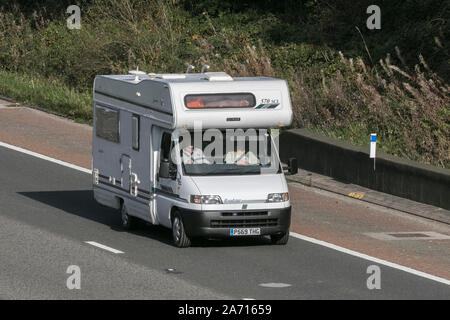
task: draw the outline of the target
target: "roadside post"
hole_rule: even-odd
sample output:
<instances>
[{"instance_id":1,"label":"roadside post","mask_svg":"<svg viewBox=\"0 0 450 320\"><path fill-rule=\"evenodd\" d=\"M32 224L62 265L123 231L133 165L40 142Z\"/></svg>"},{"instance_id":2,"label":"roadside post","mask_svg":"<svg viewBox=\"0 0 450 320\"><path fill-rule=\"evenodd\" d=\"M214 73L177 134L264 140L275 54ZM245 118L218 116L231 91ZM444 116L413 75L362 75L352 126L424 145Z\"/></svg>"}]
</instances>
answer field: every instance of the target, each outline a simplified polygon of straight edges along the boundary
<instances>
[{"instance_id":1,"label":"roadside post","mask_svg":"<svg viewBox=\"0 0 450 320\"><path fill-rule=\"evenodd\" d=\"M376 154L376 133L372 133L370 136L370 158L373 158L374 170L375 172Z\"/></svg>"}]
</instances>

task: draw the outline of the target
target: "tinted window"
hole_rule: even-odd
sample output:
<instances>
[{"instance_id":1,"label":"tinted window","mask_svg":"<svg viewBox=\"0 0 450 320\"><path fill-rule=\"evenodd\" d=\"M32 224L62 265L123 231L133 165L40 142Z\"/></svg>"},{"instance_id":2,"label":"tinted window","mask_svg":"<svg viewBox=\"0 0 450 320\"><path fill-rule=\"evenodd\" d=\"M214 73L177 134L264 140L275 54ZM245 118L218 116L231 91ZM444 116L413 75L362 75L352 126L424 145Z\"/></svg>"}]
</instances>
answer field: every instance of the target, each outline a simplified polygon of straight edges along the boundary
<instances>
[{"instance_id":1,"label":"tinted window","mask_svg":"<svg viewBox=\"0 0 450 320\"><path fill-rule=\"evenodd\" d=\"M171 135L168 133L163 133L161 144L161 160L164 159L169 159L170 150L171 142Z\"/></svg>"},{"instance_id":2,"label":"tinted window","mask_svg":"<svg viewBox=\"0 0 450 320\"><path fill-rule=\"evenodd\" d=\"M119 121L119 113L118 111L107 108L96 106L95 112L96 120L95 127L96 125L96 136L112 142L118 143L120 142Z\"/></svg>"},{"instance_id":3,"label":"tinted window","mask_svg":"<svg viewBox=\"0 0 450 320\"><path fill-rule=\"evenodd\" d=\"M256 102L254 95L250 93L231 93L227 94L207 94L185 95L185 103L186 107L190 109L213 108L249 108L255 106Z\"/></svg>"}]
</instances>

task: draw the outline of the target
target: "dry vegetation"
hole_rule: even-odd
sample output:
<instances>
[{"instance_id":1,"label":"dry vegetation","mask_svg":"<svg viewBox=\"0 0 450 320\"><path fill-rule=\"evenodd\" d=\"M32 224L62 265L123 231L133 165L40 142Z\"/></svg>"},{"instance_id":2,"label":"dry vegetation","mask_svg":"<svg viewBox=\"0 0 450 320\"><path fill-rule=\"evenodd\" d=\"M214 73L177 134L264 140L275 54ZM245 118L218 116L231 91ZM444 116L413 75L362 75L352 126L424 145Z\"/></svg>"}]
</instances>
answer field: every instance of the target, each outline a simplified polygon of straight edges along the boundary
<instances>
[{"instance_id":1,"label":"dry vegetation","mask_svg":"<svg viewBox=\"0 0 450 320\"><path fill-rule=\"evenodd\" d=\"M298 126L314 127L329 135L362 145L367 143L367 136L372 132L376 132L381 139L380 145L382 149L396 155L438 165L444 167L449 167L450 155L450 86L429 69L422 56L420 56L420 64L415 65L413 70L404 70L392 64L389 56L379 61L380 68L369 68L362 59L347 59L341 53L342 68L332 76L321 75L321 85L319 86L315 75L307 74L299 74L292 84L295 108L295 119Z\"/></svg>"},{"instance_id":2,"label":"dry vegetation","mask_svg":"<svg viewBox=\"0 0 450 320\"><path fill-rule=\"evenodd\" d=\"M380 149L392 154L448 168L450 167L450 86L430 68L421 54L416 54L417 64L407 63L397 47L393 58L389 54L377 63L368 65L363 59L365 48L360 55L345 56L336 49L300 42L270 43L259 36L264 26L270 24L274 16L256 17L252 25L240 25L248 17L237 14L228 17L217 15L213 17L205 11L193 17L178 1L94 0L85 2L81 30L68 30L65 25L67 15L63 12L55 17L36 12L25 16L19 7L0 11L0 88L0 94L7 95L87 121L90 105L89 95L95 74L123 73L136 66L148 72L182 72L190 62L198 67L205 63L210 65L212 70L223 70L234 76L263 75L285 78L289 82L295 114L294 126L308 128L355 144L367 145L370 132L377 132ZM53 86L57 93L47 96L36 91ZM75 100L80 104L76 112L71 109ZM42 80L45 85L29 85Z\"/></svg>"}]
</instances>

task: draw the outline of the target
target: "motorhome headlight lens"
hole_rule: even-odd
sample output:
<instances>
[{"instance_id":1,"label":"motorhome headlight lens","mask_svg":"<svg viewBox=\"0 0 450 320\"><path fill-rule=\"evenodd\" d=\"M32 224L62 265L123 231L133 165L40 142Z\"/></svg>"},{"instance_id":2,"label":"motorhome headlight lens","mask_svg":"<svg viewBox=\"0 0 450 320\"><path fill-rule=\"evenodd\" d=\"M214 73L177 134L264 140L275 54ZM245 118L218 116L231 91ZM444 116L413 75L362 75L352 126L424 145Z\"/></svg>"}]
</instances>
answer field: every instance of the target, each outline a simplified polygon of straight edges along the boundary
<instances>
[{"instance_id":1,"label":"motorhome headlight lens","mask_svg":"<svg viewBox=\"0 0 450 320\"><path fill-rule=\"evenodd\" d=\"M222 202L220 196L216 195L191 195L191 203L204 204L221 204Z\"/></svg>"},{"instance_id":2,"label":"motorhome headlight lens","mask_svg":"<svg viewBox=\"0 0 450 320\"><path fill-rule=\"evenodd\" d=\"M270 193L272 194L268 194L267 202L281 202L288 201L289 199L289 193Z\"/></svg>"}]
</instances>

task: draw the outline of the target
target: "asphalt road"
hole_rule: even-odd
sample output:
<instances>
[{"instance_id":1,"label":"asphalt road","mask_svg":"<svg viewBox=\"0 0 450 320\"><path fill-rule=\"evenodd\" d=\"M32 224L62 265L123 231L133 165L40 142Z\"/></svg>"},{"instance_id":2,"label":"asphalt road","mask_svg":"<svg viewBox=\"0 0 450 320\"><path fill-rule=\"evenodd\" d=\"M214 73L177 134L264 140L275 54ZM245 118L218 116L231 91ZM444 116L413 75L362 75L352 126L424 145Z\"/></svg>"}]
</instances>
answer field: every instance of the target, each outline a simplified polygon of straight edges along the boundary
<instances>
[{"instance_id":1,"label":"asphalt road","mask_svg":"<svg viewBox=\"0 0 450 320\"><path fill-rule=\"evenodd\" d=\"M235 239L227 241L202 241L187 249L179 249L172 246L170 231L159 227L144 226L132 233L121 231L119 214L111 209L100 206L93 200L90 175L21 153L0 147L0 299L239 299L243 298L268 299L450 299L450 286L395 269L381 265L381 290L368 290L366 283L368 277L367 268L372 262L292 237L286 246L270 246L268 239ZM67 268L71 265L78 265L81 271L81 290L70 290L66 288ZM93 241L124 252L117 254L89 245L85 241ZM286 284L290 286L266 287L260 285L269 283Z\"/></svg>"}]
</instances>

